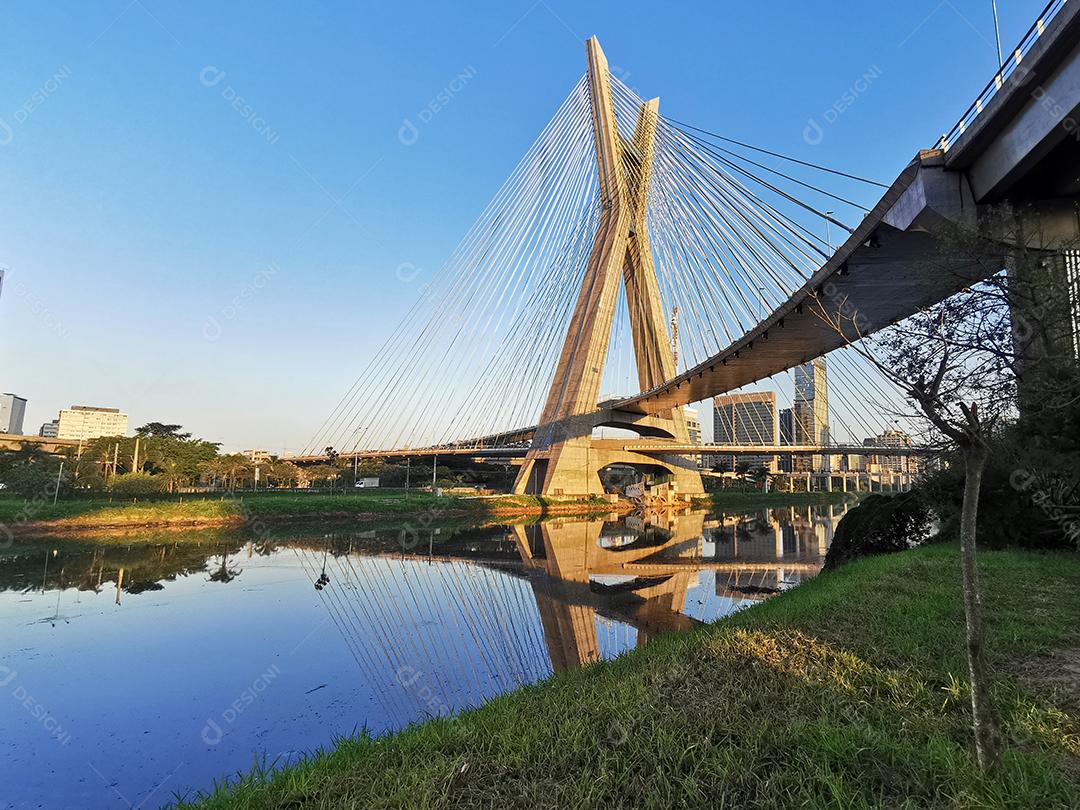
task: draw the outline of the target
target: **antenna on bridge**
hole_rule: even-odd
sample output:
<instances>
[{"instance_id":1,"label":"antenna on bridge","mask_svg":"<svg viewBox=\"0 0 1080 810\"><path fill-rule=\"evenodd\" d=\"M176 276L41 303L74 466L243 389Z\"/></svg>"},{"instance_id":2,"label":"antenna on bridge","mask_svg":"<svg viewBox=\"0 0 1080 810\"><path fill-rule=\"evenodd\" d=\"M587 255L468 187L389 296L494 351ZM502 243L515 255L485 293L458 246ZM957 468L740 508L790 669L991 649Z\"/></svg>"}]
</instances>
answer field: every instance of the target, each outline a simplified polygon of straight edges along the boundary
<instances>
[{"instance_id":1,"label":"antenna on bridge","mask_svg":"<svg viewBox=\"0 0 1080 810\"><path fill-rule=\"evenodd\" d=\"M674 305L672 310L671 327L672 334L671 339L671 344L673 359L676 370L678 369L679 351L679 344L678 321L679 309L678 305Z\"/></svg>"}]
</instances>

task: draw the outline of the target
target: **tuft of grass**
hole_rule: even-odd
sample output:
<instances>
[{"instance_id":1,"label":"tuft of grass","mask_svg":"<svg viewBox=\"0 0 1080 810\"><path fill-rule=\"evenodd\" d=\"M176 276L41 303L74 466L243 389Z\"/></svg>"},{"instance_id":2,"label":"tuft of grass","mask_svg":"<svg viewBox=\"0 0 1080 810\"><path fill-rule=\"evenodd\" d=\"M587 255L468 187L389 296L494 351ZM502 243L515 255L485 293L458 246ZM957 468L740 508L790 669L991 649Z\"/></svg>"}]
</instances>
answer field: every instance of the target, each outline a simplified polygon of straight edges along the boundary
<instances>
[{"instance_id":1,"label":"tuft of grass","mask_svg":"<svg viewBox=\"0 0 1080 810\"><path fill-rule=\"evenodd\" d=\"M1080 806L1077 763L1080 720L1049 694L1017 675L1019 662L1046 661L1051 650L1077 644L1080 625L1080 561L1075 555L985 551L981 561L997 702L1010 745L999 770L980 775L971 749L957 551L950 546L932 546L905 553L861 560L710 626L682 635L664 637L619 659L559 675L452 718L435 720L377 739L361 734L282 770L255 769L182 806L188 808L555 807L871 807L1064 808Z\"/></svg>"}]
</instances>

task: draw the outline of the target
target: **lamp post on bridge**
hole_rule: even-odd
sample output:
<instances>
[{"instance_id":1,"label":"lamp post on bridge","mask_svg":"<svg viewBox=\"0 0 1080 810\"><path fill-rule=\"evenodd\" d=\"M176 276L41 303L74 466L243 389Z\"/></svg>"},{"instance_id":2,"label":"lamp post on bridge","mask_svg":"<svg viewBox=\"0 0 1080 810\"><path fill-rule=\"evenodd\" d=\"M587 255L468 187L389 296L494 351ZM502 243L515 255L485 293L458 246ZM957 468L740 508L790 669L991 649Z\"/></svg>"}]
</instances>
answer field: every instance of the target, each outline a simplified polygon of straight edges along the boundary
<instances>
[{"instance_id":1,"label":"lamp post on bridge","mask_svg":"<svg viewBox=\"0 0 1080 810\"><path fill-rule=\"evenodd\" d=\"M996 0L992 0L992 4L996 43L999 72L1004 66L1004 62L1002 52L998 13Z\"/></svg>"},{"instance_id":2,"label":"lamp post on bridge","mask_svg":"<svg viewBox=\"0 0 1080 810\"><path fill-rule=\"evenodd\" d=\"M358 441L354 441L352 448L354 466L353 470L354 474L353 484L354 490L356 485L358 472ZM358 426L353 432L350 438L355 438L356 434L365 429L367 426Z\"/></svg>"}]
</instances>

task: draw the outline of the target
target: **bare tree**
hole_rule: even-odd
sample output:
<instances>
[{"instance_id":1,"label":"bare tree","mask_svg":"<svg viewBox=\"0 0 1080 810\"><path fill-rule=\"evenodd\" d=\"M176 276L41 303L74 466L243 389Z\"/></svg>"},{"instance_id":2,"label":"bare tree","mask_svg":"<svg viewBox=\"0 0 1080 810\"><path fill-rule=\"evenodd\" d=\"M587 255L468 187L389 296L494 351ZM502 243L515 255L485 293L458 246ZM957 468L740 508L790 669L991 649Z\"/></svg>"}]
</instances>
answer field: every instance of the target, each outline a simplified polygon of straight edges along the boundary
<instances>
[{"instance_id":1,"label":"bare tree","mask_svg":"<svg viewBox=\"0 0 1080 810\"><path fill-rule=\"evenodd\" d=\"M935 272L963 272L965 278L986 278L947 300L867 339L878 325L866 323L849 301L828 284L818 293L815 310L854 349L901 389L944 443L958 449L963 460L965 476L959 533L972 719L977 760L984 771L998 764L1002 748L1000 726L992 701L977 562L978 508L983 475L998 426L1016 419L1021 409L1066 408L1077 395L1075 374L1054 374L1063 362L1075 366L1075 322L1068 288L1068 248L1046 248L1038 233L1024 233L1023 218L1007 208L984 219L981 230L959 228L940 239L940 254L932 259Z\"/></svg>"}]
</instances>

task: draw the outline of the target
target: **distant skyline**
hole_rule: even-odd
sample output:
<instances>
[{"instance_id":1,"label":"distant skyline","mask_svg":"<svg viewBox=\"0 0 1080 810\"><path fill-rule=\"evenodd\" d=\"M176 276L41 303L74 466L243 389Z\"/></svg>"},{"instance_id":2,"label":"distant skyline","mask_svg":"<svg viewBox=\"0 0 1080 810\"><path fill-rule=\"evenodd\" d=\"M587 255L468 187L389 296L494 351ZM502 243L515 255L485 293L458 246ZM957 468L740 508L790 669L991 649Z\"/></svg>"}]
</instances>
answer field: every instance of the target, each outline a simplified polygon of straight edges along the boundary
<instances>
[{"instance_id":1,"label":"distant skyline","mask_svg":"<svg viewBox=\"0 0 1080 810\"><path fill-rule=\"evenodd\" d=\"M951 127L997 67L991 6L983 0L927 0L854 11L849 3L689 4L670 6L555 2L444 4L263 3L257 11L150 0L73 5L7 4L0 39L6 56L0 91L0 265L6 272L0 303L0 388L28 399L24 428L31 433L71 404L116 407L130 415L132 428L150 421L174 422L228 450L257 447L277 453L300 451L387 334L396 325L584 71L583 40L598 35L618 76L645 98L658 94L668 116L771 149L889 182L913 155ZM1045 3L999 2L1003 48L1007 54Z\"/></svg>"}]
</instances>

